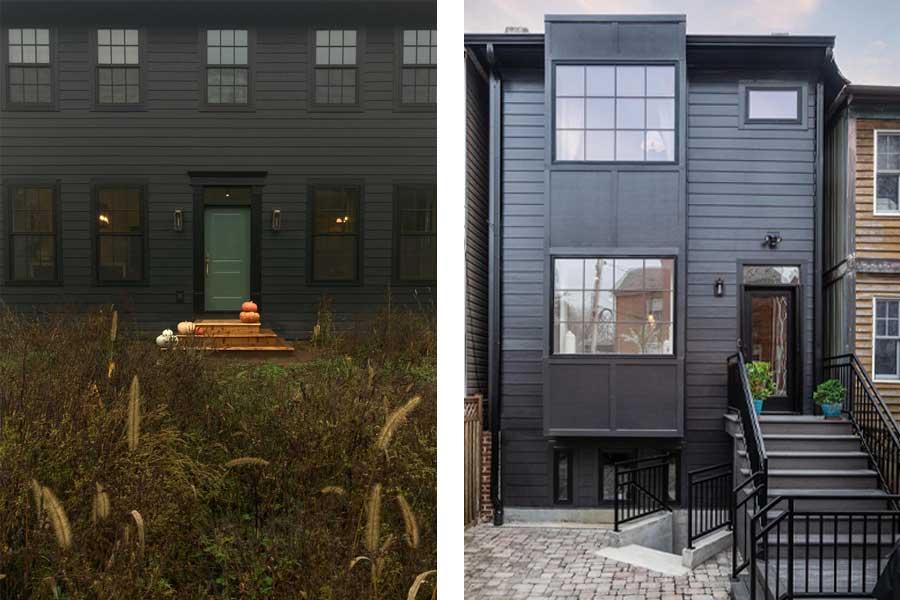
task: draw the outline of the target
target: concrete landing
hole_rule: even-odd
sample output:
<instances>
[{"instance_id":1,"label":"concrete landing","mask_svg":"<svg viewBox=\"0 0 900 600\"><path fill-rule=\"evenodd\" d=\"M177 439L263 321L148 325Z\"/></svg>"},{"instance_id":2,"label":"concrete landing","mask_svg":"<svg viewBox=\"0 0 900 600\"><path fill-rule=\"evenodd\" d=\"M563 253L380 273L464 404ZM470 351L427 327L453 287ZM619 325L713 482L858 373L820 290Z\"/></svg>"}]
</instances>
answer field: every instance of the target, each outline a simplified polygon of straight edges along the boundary
<instances>
[{"instance_id":1,"label":"concrete landing","mask_svg":"<svg viewBox=\"0 0 900 600\"><path fill-rule=\"evenodd\" d=\"M604 548L595 553L599 556L623 563L643 568L670 576L687 576L692 571L683 565L682 556L636 545L627 545L629 546Z\"/></svg>"}]
</instances>

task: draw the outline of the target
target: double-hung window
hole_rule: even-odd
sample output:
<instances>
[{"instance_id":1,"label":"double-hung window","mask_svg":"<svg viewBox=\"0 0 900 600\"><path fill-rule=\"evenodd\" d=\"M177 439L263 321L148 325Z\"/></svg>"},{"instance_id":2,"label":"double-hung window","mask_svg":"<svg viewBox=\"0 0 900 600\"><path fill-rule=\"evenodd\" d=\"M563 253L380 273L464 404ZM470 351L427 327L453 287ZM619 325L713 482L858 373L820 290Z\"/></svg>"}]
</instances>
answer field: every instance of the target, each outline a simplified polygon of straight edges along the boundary
<instances>
[{"instance_id":1,"label":"double-hung window","mask_svg":"<svg viewBox=\"0 0 900 600\"><path fill-rule=\"evenodd\" d=\"M889 379L893 380L900 379L900 332L900 299L875 299L875 324L874 357L873 363L875 379Z\"/></svg>"},{"instance_id":2,"label":"double-hung window","mask_svg":"<svg viewBox=\"0 0 900 600\"><path fill-rule=\"evenodd\" d=\"M249 104L250 77L249 66L249 41L248 30L240 29L207 30L206 48L207 104L225 106L244 106Z\"/></svg>"},{"instance_id":3,"label":"double-hung window","mask_svg":"<svg viewBox=\"0 0 900 600\"><path fill-rule=\"evenodd\" d=\"M434 185L401 185L397 187L396 212L396 279L402 283L430 283L436 281L436 190Z\"/></svg>"},{"instance_id":4,"label":"double-hung window","mask_svg":"<svg viewBox=\"0 0 900 600\"><path fill-rule=\"evenodd\" d=\"M11 105L34 106L50 106L52 99L50 42L50 30L38 28L13 28L7 30L8 45L7 50L7 79L8 83L7 100Z\"/></svg>"},{"instance_id":5,"label":"double-hung window","mask_svg":"<svg viewBox=\"0 0 900 600\"><path fill-rule=\"evenodd\" d=\"M436 82L437 47L436 30L422 29L424 30L404 30L402 34L401 104L436 104Z\"/></svg>"},{"instance_id":6,"label":"double-hung window","mask_svg":"<svg viewBox=\"0 0 900 600\"><path fill-rule=\"evenodd\" d=\"M673 258L636 258L590 257L586 258L556 258L553 262L554 292L552 348L554 354L616 354L669 355L673 353L674 293L675 272Z\"/></svg>"},{"instance_id":7,"label":"double-hung window","mask_svg":"<svg viewBox=\"0 0 900 600\"><path fill-rule=\"evenodd\" d=\"M104 185L96 187L95 198L96 239L95 243L97 280L101 283L118 283L139 282L144 280L145 264L145 233L146 229L143 187L136 185Z\"/></svg>"},{"instance_id":8,"label":"double-hung window","mask_svg":"<svg viewBox=\"0 0 900 600\"><path fill-rule=\"evenodd\" d=\"M647 66L635 65L557 65L555 71L555 160L560 161L623 161L632 162L675 161L676 87L674 65Z\"/></svg>"},{"instance_id":9,"label":"double-hung window","mask_svg":"<svg viewBox=\"0 0 900 600\"><path fill-rule=\"evenodd\" d=\"M876 156L875 167L875 214L900 214L900 132L887 132L875 131Z\"/></svg>"},{"instance_id":10,"label":"double-hung window","mask_svg":"<svg viewBox=\"0 0 900 600\"><path fill-rule=\"evenodd\" d=\"M97 34L97 104L102 105L133 105L141 102L141 87L139 31L135 29L98 29Z\"/></svg>"},{"instance_id":11,"label":"double-hung window","mask_svg":"<svg viewBox=\"0 0 900 600\"><path fill-rule=\"evenodd\" d=\"M58 280L58 233L57 229L58 217L58 204L56 190L53 186L33 185L17 185L9 187L10 213L10 225L9 230L11 254L9 280L22 283L51 282Z\"/></svg>"},{"instance_id":12,"label":"double-hung window","mask_svg":"<svg viewBox=\"0 0 900 600\"><path fill-rule=\"evenodd\" d=\"M357 185L315 185L311 189L312 212L311 261L311 281L321 283L353 283L359 279L360 263L360 228L359 224L361 187Z\"/></svg>"},{"instance_id":13,"label":"double-hung window","mask_svg":"<svg viewBox=\"0 0 900 600\"><path fill-rule=\"evenodd\" d=\"M314 104L323 105L355 105L358 100L358 32L354 30L315 30Z\"/></svg>"}]
</instances>

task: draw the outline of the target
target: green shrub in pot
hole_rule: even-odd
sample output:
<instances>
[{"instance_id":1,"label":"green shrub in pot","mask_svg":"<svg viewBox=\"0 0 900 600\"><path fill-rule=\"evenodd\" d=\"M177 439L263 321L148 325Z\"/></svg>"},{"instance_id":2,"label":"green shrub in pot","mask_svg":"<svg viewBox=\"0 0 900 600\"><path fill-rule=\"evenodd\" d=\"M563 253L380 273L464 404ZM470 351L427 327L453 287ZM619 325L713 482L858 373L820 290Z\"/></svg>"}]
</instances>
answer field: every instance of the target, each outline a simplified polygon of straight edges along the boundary
<instances>
[{"instance_id":1,"label":"green shrub in pot","mask_svg":"<svg viewBox=\"0 0 900 600\"><path fill-rule=\"evenodd\" d=\"M775 392L775 385L770 363L763 361L755 361L747 364L747 375L751 393L753 398L755 413L760 414L763 406L763 402Z\"/></svg>"},{"instance_id":2,"label":"green shrub in pot","mask_svg":"<svg viewBox=\"0 0 900 600\"><path fill-rule=\"evenodd\" d=\"M814 401L821 406L823 414L827 417L839 417L846 390L840 381L836 379L830 379L819 384L816 389L813 396Z\"/></svg>"}]
</instances>

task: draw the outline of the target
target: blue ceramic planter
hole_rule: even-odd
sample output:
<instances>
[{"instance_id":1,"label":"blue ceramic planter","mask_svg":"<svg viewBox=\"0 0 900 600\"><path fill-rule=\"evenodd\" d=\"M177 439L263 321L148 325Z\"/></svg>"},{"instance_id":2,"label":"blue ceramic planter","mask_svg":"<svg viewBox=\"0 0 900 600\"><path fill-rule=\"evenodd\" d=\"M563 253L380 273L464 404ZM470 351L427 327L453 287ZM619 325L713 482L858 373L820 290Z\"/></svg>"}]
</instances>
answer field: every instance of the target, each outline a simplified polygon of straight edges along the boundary
<instances>
[{"instance_id":1,"label":"blue ceramic planter","mask_svg":"<svg viewBox=\"0 0 900 600\"><path fill-rule=\"evenodd\" d=\"M754 399L753 402L755 413L760 416L763 406L763 400Z\"/></svg>"},{"instance_id":2,"label":"blue ceramic planter","mask_svg":"<svg viewBox=\"0 0 900 600\"><path fill-rule=\"evenodd\" d=\"M824 417L841 417L841 409L842 405L839 403L832 404L820 404Z\"/></svg>"}]
</instances>

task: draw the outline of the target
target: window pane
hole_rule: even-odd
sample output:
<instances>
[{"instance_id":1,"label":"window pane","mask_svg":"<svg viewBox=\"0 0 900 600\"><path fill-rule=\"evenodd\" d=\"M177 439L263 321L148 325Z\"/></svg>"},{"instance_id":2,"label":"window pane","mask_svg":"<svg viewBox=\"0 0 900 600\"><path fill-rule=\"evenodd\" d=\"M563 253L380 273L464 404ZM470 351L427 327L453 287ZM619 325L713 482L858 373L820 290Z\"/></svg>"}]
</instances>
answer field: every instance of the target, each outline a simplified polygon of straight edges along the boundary
<instances>
[{"instance_id":1,"label":"window pane","mask_svg":"<svg viewBox=\"0 0 900 600\"><path fill-rule=\"evenodd\" d=\"M13 199L13 206L12 233L53 233L55 229L54 218L53 190L49 188L20 187L16 189L15 195Z\"/></svg>"},{"instance_id":2,"label":"window pane","mask_svg":"<svg viewBox=\"0 0 900 600\"><path fill-rule=\"evenodd\" d=\"M49 46L38 46L37 48L36 63L46 64L50 62L49 57Z\"/></svg>"},{"instance_id":3,"label":"window pane","mask_svg":"<svg viewBox=\"0 0 900 600\"><path fill-rule=\"evenodd\" d=\"M900 170L900 135L892 134L879 133L877 139L877 150L878 154L877 166L878 170Z\"/></svg>"},{"instance_id":4,"label":"window pane","mask_svg":"<svg viewBox=\"0 0 900 600\"><path fill-rule=\"evenodd\" d=\"M554 316L555 322L580 322L584 320L584 292L580 290L558 290L554 290Z\"/></svg>"},{"instance_id":5,"label":"window pane","mask_svg":"<svg viewBox=\"0 0 900 600\"><path fill-rule=\"evenodd\" d=\"M139 190L124 188L107 188L99 191L97 204L98 214L98 228L101 232L120 233L142 233L141 194Z\"/></svg>"},{"instance_id":6,"label":"window pane","mask_svg":"<svg viewBox=\"0 0 900 600\"><path fill-rule=\"evenodd\" d=\"M556 140L556 156L558 160L584 160L584 132L579 130L574 131L557 131Z\"/></svg>"},{"instance_id":7,"label":"window pane","mask_svg":"<svg viewBox=\"0 0 900 600\"><path fill-rule=\"evenodd\" d=\"M876 303L876 318L883 319L887 318L887 302L879 299Z\"/></svg>"},{"instance_id":8,"label":"window pane","mask_svg":"<svg viewBox=\"0 0 900 600\"><path fill-rule=\"evenodd\" d=\"M583 96L585 92L585 71L584 67L578 66L557 66L556 71L557 78L556 85L556 92L557 96Z\"/></svg>"},{"instance_id":9,"label":"window pane","mask_svg":"<svg viewBox=\"0 0 900 600\"><path fill-rule=\"evenodd\" d=\"M647 88L647 96L657 96L674 97L675 86L674 77L675 69L671 66L649 66L646 68Z\"/></svg>"},{"instance_id":10,"label":"window pane","mask_svg":"<svg viewBox=\"0 0 900 600\"><path fill-rule=\"evenodd\" d=\"M620 66L616 68L616 92L617 96L645 96L644 77L644 67Z\"/></svg>"},{"instance_id":11,"label":"window pane","mask_svg":"<svg viewBox=\"0 0 900 600\"><path fill-rule=\"evenodd\" d=\"M645 266L644 274L645 282L645 289L650 290L670 290L674 288L674 259L645 259Z\"/></svg>"},{"instance_id":12,"label":"window pane","mask_svg":"<svg viewBox=\"0 0 900 600\"><path fill-rule=\"evenodd\" d=\"M554 260L555 270L554 288L558 290L571 289L575 289L579 290L584 289L584 261L581 259L558 259Z\"/></svg>"},{"instance_id":13,"label":"window pane","mask_svg":"<svg viewBox=\"0 0 900 600\"><path fill-rule=\"evenodd\" d=\"M398 277L404 281L431 281L436 280L436 236L420 236L418 237L402 237L399 243L399 270Z\"/></svg>"},{"instance_id":14,"label":"window pane","mask_svg":"<svg viewBox=\"0 0 900 600\"><path fill-rule=\"evenodd\" d=\"M313 242L313 279L320 281L351 281L355 279L355 265L357 245L357 236L338 236L336 237L316 237Z\"/></svg>"},{"instance_id":15,"label":"window pane","mask_svg":"<svg viewBox=\"0 0 900 600\"><path fill-rule=\"evenodd\" d=\"M613 99L588 98L586 101L587 107L587 112L586 127L590 129L612 129L615 127L614 116L615 107Z\"/></svg>"},{"instance_id":16,"label":"window pane","mask_svg":"<svg viewBox=\"0 0 900 600\"><path fill-rule=\"evenodd\" d=\"M616 99L616 127L620 129L642 129L645 125L644 115L645 107L645 100L641 99Z\"/></svg>"},{"instance_id":17,"label":"window pane","mask_svg":"<svg viewBox=\"0 0 900 600\"><path fill-rule=\"evenodd\" d=\"M897 377L897 342L894 340L876 339L875 346L875 377Z\"/></svg>"},{"instance_id":18,"label":"window pane","mask_svg":"<svg viewBox=\"0 0 900 600\"><path fill-rule=\"evenodd\" d=\"M556 452L556 458L557 462L556 467L556 472L557 488L555 493L555 497L556 502L570 502L569 491L569 483L571 475L569 471L570 465L568 452Z\"/></svg>"},{"instance_id":19,"label":"window pane","mask_svg":"<svg viewBox=\"0 0 900 600\"><path fill-rule=\"evenodd\" d=\"M234 30L234 42L235 46L248 46L248 34L247 30Z\"/></svg>"},{"instance_id":20,"label":"window pane","mask_svg":"<svg viewBox=\"0 0 900 600\"><path fill-rule=\"evenodd\" d=\"M314 193L314 233L318 234L329 233L335 234L346 233L356 233L358 224L358 215L359 191L355 189L339 188L315 188Z\"/></svg>"},{"instance_id":21,"label":"window pane","mask_svg":"<svg viewBox=\"0 0 900 600\"><path fill-rule=\"evenodd\" d=\"M586 66L587 82L587 96L604 96L611 97L615 95L615 68L610 66Z\"/></svg>"},{"instance_id":22,"label":"window pane","mask_svg":"<svg viewBox=\"0 0 900 600\"><path fill-rule=\"evenodd\" d=\"M138 281L142 279L143 236L117 236L99 235L98 254L98 276L101 281Z\"/></svg>"},{"instance_id":23,"label":"window pane","mask_svg":"<svg viewBox=\"0 0 900 600\"><path fill-rule=\"evenodd\" d=\"M591 161L612 161L615 157L615 139L614 132L610 130L589 130L585 132L586 142L585 150L586 154L585 159Z\"/></svg>"},{"instance_id":24,"label":"window pane","mask_svg":"<svg viewBox=\"0 0 900 600\"><path fill-rule=\"evenodd\" d=\"M605 258L589 258L584 261L584 280L586 288L592 290L599 285L597 289L610 290L614 289L614 260Z\"/></svg>"},{"instance_id":25,"label":"window pane","mask_svg":"<svg viewBox=\"0 0 900 600\"><path fill-rule=\"evenodd\" d=\"M627 161L640 161L644 160L643 145L644 147L644 131L617 131L616 136L616 159Z\"/></svg>"},{"instance_id":26,"label":"window pane","mask_svg":"<svg viewBox=\"0 0 900 600\"><path fill-rule=\"evenodd\" d=\"M579 129L584 127L584 100L580 98L560 98L557 102L557 116L556 127L562 129Z\"/></svg>"},{"instance_id":27,"label":"window pane","mask_svg":"<svg viewBox=\"0 0 900 600\"><path fill-rule=\"evenodd\" d=\"M750 89L747 94L748 110L748 117L752 119L775 120L798 120L798 90L776 90Z\"/></svg>"},{"instance_id":28,"label":"window pane","mask_svg":"<svg viewBox=\"0 0 900 600\"><path fill-rule=\"evenodd\" d=\"M13 254L11 278L16 281L52 281L56 278L55 237L46 235L38 236L16 235L13 239Z\"/></svg>"},{"instance_id":29,"label":"window pane","mask_svg":"<svg viewBox=\"0 0 900 600\"><path fill-rule=\"evenodd\" d=\"M561 322L556 325L554 333L555 342L554 347L555 353L562 354L569 354L582 353L584 346L584 324L580 322Z\"/></svg>"},{"instance_id":30,"label":"window pane","mask_svg":"<svg viewBox=\"0 0 900 600\"><path fill-rule=\"evenodd\" d=\"M674 138L674 131L647 131L645 138L646 161L674 161L675 157Z\"/></svg>"},{"instance_id":31,"label":"window pane","mask_svg":"<svg viewBox=\"0 0 900 600\"><path fill-rule=\"evenodd\" d=\"M673 99L650 99L646 100L647 120L646 126L650 129L674 129L675 123L675 104Z\"/></svg>"},{"instance_id":32,"label":"window pane","mask_svg":"<svg viewBox=\"0 0 900 600\"><path fill-rule=\"evenodd\" d=\"M900 176L896 175L885 175L879 174L877 178L877 209L880 211L897 211L900 207L900 200L898 200L898 181L900 181Z\"/></svg>"},{"instance_id":33,"label":"window pane","mask_svg":"<svg viewBox=\"0 0 900 600\"><path fill-rule=\"evenodd\" d=\"M209 30L207 33L207 40L208 46L216 46L220 45L220 30Z\"/></svg>"},{"instance_id":34,"label":"window pane","mask_svg":"<svg viewBox=\"0 0 900 600\"><path fill-rule=\"evenodd\" d=\"M752 265L743 267L743 281L745 284L768 285L780 285L782 284L791 285L799 283L800 279L800 268L795 266Z\"/></svg>"},{"instance_id":35,"label":"window pane","mask_svg":"<svg viewBox=\"0 0 900 600\"><path fill-rule=\"evenodd\" d=\"M644 264L642 259L615 259L615 288L617 292L622 292L632 290L642 290L644 287L644 278L643 276Z\"/></svg>"}]
</instances>

